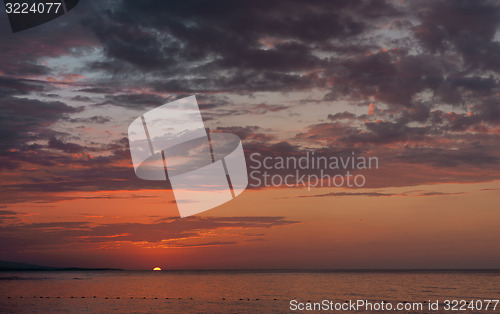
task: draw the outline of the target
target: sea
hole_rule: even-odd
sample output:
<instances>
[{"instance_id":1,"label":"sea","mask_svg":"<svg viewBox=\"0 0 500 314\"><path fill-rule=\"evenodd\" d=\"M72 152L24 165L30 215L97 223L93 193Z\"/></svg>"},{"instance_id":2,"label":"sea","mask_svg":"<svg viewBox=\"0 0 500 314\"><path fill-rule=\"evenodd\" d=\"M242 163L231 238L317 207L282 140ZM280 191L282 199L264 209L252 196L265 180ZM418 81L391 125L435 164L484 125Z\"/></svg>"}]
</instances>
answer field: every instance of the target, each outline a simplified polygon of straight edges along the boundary
<instances>
[{"instance_id":1,"label":"sea","mask_svg":"<svg viewBox=\"0 0 500 314\"><path fill-rule=\"evenodd\" d=\"M494 304L500 297L500 273L496 271L460 271L456 270L422 271L299 271L287 270L251 271L247 270L207 271L136 271L108 270L104 271L28 271L0 272L0 313L81 313L85 312L106 313L112 312L125 313L249 313L342 312L377 313L500 313L500 304Z\"/></svg>"}]
</instances>

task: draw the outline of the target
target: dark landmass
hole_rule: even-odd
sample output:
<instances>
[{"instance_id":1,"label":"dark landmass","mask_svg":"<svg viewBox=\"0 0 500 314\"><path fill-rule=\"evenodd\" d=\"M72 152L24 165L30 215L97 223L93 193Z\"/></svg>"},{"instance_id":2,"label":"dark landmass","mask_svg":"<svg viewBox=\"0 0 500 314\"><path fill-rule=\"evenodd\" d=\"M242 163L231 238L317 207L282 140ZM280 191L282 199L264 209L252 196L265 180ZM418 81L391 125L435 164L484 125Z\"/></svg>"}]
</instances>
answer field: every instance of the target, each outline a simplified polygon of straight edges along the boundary
<instances>
[{"instance_id":1,"label":"dark landmass","mask_svg":"<svg viewBox=\"0 0 500 314\"><path fill-rule=\"evenodd\" d=\"M68 268L60 267L54 267L38 265L23 263L12 262L6 261L0 261L0 271L99 271L120 270L122 269L106 268L78 268L72 267Z\"/></svg>"},{"instance_id":2,"label":"dark landmass","mask_svg":"<svg viewBox=\"0 0 500 314\"><path fill-rule=\"evenodd\" d=\"M500 269L163 269L162 272L185 273L196 272L205 273L203 272L238 273L321 273L330 273L334 272L345 273L349 272L372 273L395 273L399 272L404 273L444 273L448 272L453 273L478 273L482 272L487 273L500 273ZM23 263L4 261L0 261L0 271L124 271L124 269L112 268L87 268L65 267L54 267ZM152 271L150 270L129 270L132 271Z\"/></svg>"}]
</instances>

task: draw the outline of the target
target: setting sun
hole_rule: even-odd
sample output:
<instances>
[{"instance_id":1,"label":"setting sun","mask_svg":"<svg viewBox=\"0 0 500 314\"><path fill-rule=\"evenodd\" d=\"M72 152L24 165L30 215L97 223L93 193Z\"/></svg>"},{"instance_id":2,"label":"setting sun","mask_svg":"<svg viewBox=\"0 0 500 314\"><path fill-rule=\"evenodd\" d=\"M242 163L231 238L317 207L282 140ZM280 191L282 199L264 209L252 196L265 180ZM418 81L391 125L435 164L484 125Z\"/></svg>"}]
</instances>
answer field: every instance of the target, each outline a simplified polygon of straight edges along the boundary
<instances>
[{"instance_id":1,"label":"setting sun","mask_svg":"<svg viewBox=\"0 0 500 314\"><path fill-rule=\"evenodd\" d=\"M154 267L153 271L161 271L161 268L159 267Z\"/></svg>"}]
</instances>

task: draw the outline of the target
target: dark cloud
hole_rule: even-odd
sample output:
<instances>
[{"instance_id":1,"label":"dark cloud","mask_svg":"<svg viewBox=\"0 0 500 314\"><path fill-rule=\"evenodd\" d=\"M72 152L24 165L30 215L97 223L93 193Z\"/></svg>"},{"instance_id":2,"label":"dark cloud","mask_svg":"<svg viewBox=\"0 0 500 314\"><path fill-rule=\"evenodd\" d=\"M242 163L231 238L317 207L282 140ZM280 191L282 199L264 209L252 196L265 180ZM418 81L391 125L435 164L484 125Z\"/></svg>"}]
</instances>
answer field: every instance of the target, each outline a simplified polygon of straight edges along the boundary
<instances>
[{"instance_id":1,"label":"dark cloud","mask_svg":"<svg viewBox=\"0 0 500 314\"><path fill-rule=\"evenodd\" d=\"M66 143L52 136L49 140L48 144L48 148L58 149L67 153L71 153L72 154L77 153L81 153L85 151L85 147L82 146L74 143Z\"/></svg>"},{"instance_id":2,"label":"dark cloud","mask_svg":"<svg viewBox=\"0 0 500 314\"><path fill-rule=\"evenodd\" d=\"M101 105L107 105L109 104L121 107L134 108L143 109L151 107L156 107L162 105L166 103L175 100L173 99L168 99L164 97L154 94L119 94L115 95L106 95L106 101Z\"/></svg>"},{"instance_id":3,"label":"dark cloud","mask_svg":"<svg viewBox=\"0 0 500 314\"><path fill-rule=\"evenodd\" d=\"M117 90L113 88L109 87L96 86L94 87L88 87L80 89L77 91L83 92L101 94L113 94L118 91Z\"/></svg>"},{"instance_id":4,"label":"dark cloud","mask_svg":"<svg viewBox=\"0 0 500 314\"><path fill-rule=\"evenodd\" d=\"M363 196L376 197L380 197L382 196L387 197L399 195L399 194L386 193L376 192L334 192L330 193L315 195L306 195L298 196L299 198L320 197L333 197L352 196Z\"/></svg>"},{"instance_id":5,"label":"dark cloud","mask_svg":"<svg viewBox=\"0 0 500 314\"><path fill-rule=\"evenodd\" d=\"M456 51L464 58L466 70L480 68L500 72L500 64L498 56L500 54L500 43L494 40L494 36L500 22L500 8L495 1L479 0L481 1L462 0L460 1L434 1L425 5L420 1L412 3L418 13L421 23L414 28L415 35L420 41L423 46L433 52L441 52Z\"/></svg>"},{"instance_id":6,"label":"dark cloud","mask_svg":"<svg viewBox=\"0 0 500 314\"><path fill-rule=\"evenodd\" d=\"M112 120L111 117L103 116L91 116L93 117L81 118L72 118L68 119L69 122L74 123L92 123L103 124L111 121Z\"/></svg>"},{"instance_id":7,"label":"dark cloud","mask_svg":"<svg viewBox=\"0 0 500 314\"><path fill-rule=\"evenodd\" d=\"M258 126L248 126L244 127L218 127L212 132L229 133L234 134L238 136L242 140L246 142L253 141L265 142L273 139L272 135L268 134Z\"/></svg>"},{"instance_id":8,"label":"dark cloud","mask_svg":"<svg viewBox=\"0 0 500 314\"><path fill-rule=\"evenodd\" d=\"M13 150L18 150L26 147L26 142L40 138L50 125L63 118L68 114L80 112L83 108L76 108L69 106L62 102L58 101L44 101L30 98L8 97L0 98L0 157L11 154Z\"/></svg>"},{"instance_id":9,"label":"dark cloud","mask_svg":"<svg viewBox=\"0 0 500 314\"><path fill-rule=\"evenodd\" d=\"M328 61L313 54L314 48L335 47L343 50L345 45L333 45L362 34L369 29L374 20L400 15L394 6L382 0L376 3L344 1L329 2L325 1L312 2L258 1L234 3L226 0L219 0L209 4L203 1L188 1L183 4L157 1L112 3L98 3L94 9L101 12L98 19L90 15L86 17L84 24L90 27L103 46L107 58L93 63L92 68L119 75L129 77L138 70L162 77L164 79L148 83L160 92L182 92L225 90L247 91L301 89L316 86L318 77L307 72L315 68L324 67Z\"/></svg>"},{"instance_id":10,"label":"dark cloud","mask_svg":"<svg viewBox=\"0 0 500 314\"><path fill-rule=\"evenodd\" d=\"M70 99L74 101L89 102L93 100L90 97L79 95L75 96Z\"/></svg>"},{"instance_id":11,"label":"dark cloud","mask_svg":"<svg viewBox=\"0 0 500 314\"><path fill-rule=\"evenodd\" d=\"M416 104L414 100L415 95L426 90L438 90L444 79L444 74L451 65L449 61L442 57L425 54L417 55L410 55L407 51L395 49L386 51L382 50L372 54L356 56L331 65L327 71L334 81L331 94L326 95L327 99L345 98L350 99L374 99L394 107L394 110L409 109L413 108Z\"/></svg>"},{"instance_id":12,"label":"dark cloud","mask_svg":"<svg viewBox=\"0 0 500 314\"><path fill-rule=\"evenodd\" d=\"M424 140L429 129L425 127L410 127L404 123L398 122L393 122L381 121L379 122L366 122L365 125L368 132L360 132L356 134L350 134L340 139L342 141L352 145L355 144L380 144L398 142L416 142Z\"/></svg>"},{"instance_id":13,"label":"dark cloud","mask_svg":"<svg viewBox=\"0 0 500 314\"><path fill-rule=\"evenodd\" d=\"M299 198L322 197L339 197L352 196L359 197L357 196L376 197L392 197L396 196L401 197L416 197L439 196L449 196L465 194L462 192L451 193L437 192L430 192L412 191L409 192L397 193L371 192L336 192L314 195L304 195L298 196Z\"/></svg>"},{"instance_id":14,"label":"dark cloud","mask_svg":"<svg viewBox=\"0 0 500 314\"><path fill-rule=\"evenodd\" d=\"M35 149L6 153L5 160L14 160L15 164L9 168L14 169L25 163L38 166L36 171L23 171L23 179L13 183L5 183L2 187L2 198L6 203L38 200L39 202L54 201L50 193L55 192L80 191L102 191L156 189L169 190L169 185L164 181L156 181L142 180L136 176L131 165L127 139L112 142L104 147L88 147L70 142L66 142L56 138L50 138L47 146L42 146ZM96 149L100 152L107 151L106 156L92 155Z\"/></svg>"},{"instance_id":15,"label":"dark cloud","mask_svg":"<svg viewBox=\"0 0 500 314\"><path fill-rule=\"evenodd\" d=\"M49 248L99 245L111 242L115 244L124 243L141 242L150 245L156 244L168 245L172 247L180 247L228 245L237 243L247 238L254 238L254 235L231 235L238 241L221 241L216 238L212 241L205 241L194 243L189 239L198 239L202 233L210 232L214 238L218 232L228 229L237 230L283 227L299 223L298 221L287 220L283 217L267 217L206 217L164 218L152 223L121 223L92 226L87 222L54 222L10 225L6 226L0 226L0 239L5 245L0 249L4 252L10 252L33 248L40 249Z\"/></svg>"},{"instance_id":16,"label":"dark cloud","mask_svg":"<svg viewBox=\"0 0 500 314\"><path fill-rule=\"evenodd\" d=\"M290 108L286 105L278 104L270 105L265 103L255 104L247 103L249 104L239 104L237 105L229 102L223 99L215 99L207 103L201 102L200 107L202 114L203 121L210 121L214 120L219 121L227 117L232 117L242 115L261 115L281 112ZM199 98L202 99L207 98L203 96Z\"/></svg>"},{"instance_id":17,"label":"dark cloud","mask_svg":"<svg viewBox=\"0 0 500 314\"><path fill-rule=\"evenodd\" d=\"M0 223L6 221L10 221L14 220L18 218L19 213L9 210L4 210L0 209ZM2 208L1 206L0 208Z\"/></svg>"},{"instance_id":18,"label":"dark cloud","mask_svg":"<svg viewBox=\"0 0 500 314\"><path fill-rule=\"evenodd\" d=\"M353 120L358 119L358 116L352 113L345 111L343 112L342 112L334 114L328 114L327 119L332 121L344 119Z\"/></svg>"},{"instance_id":19,"label":"dark cloud","mask_svg":"<svg viewBox=\"0 0 500 314\"><path fill-rule=\"evenodd\" d=\"M354 126L336 121L332 123L322 123L308 126L304 132L297 133L295 137L300 140L304 140L311 143L319 143L325 146L329 146L336 142L338 147L338 142L350 136L354 136L362 132L362 129L358 128Z\"/></svg>"},{"instance_id":20,"label":"dark cloud","mask_svg":"<svg viewBox=\"0 0 500 314\"><path fill-rule=\"evenodd\" d=\"M14 78L4 76L0 76L0 98L10 96L14 96L27 95L34 92L41 92L46 91L51 89L51 86L45 82L38 81L34 80Z\"/></svg>"}]
</instances>

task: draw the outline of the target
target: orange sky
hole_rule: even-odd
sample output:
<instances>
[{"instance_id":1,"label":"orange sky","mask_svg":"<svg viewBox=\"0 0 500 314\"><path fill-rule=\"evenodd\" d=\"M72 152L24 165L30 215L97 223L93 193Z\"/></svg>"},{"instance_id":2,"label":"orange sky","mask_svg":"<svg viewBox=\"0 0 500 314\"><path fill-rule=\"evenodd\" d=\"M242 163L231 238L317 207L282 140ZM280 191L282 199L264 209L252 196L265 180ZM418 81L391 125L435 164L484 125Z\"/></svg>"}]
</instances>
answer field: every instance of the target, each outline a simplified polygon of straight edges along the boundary
<instances>
[{"instance_id":1,"label":"orange sky","mask_svg":"<svg viewBox=\"0 0 500 314\"><path fill-rule=\"evenodd\" d=\"M497 209L500 190L498 181L487 183L465 184L439 184L397 188L365 189L317 188L309 192L305 189L279 188L246 191L235 200L191 218L176 219L176 209L168 192L162 191L132 191L62 193L53 195L65 200L44 203L26 203L14 205L10 209L26 213L15 223L32 224L63 222L90 222L83 229L105 224L121 224L115 233L107 231L103 234L94 229L88 236L66 235L64 231L75 227L44 226L37 235L41 239L48 237L45 243L24 247L18 256L28 259L35 257L43 264L88 267L111 267L145 269L158 265L165 269L285 268L496 268L498 261L497 251L500 215ZM188 222L197 219L216 219L221 217L283 217L283 224L265 223L259 226L246 226L244 218L229 226L205 226L190 227ZM158 220L167 217L178 221L180 233L169 238L167 229L159 238L148 234ZM333 192L354 194L342 196L323 196ZM49 241L53 233L58 234L59 240L54 242ZM139 227L127 228L127 223L140 223ZM366 193L379 193L391 196L370 196ZM98 243L86 242L88 238L99 239ZM133 234L133 240L119 238ZM431 192L437 195L423 196Z\"/></svg>"}]
</instances>

